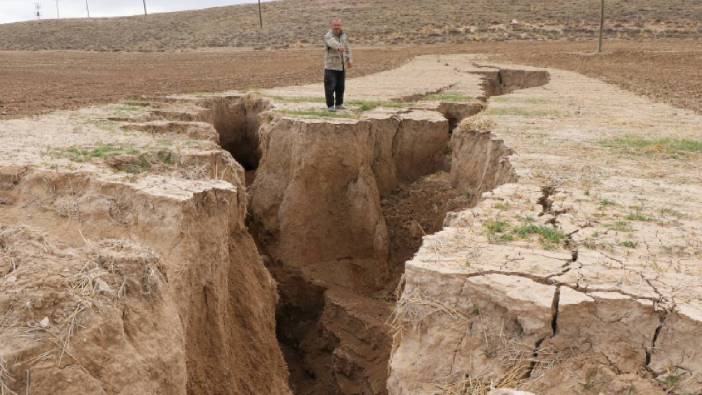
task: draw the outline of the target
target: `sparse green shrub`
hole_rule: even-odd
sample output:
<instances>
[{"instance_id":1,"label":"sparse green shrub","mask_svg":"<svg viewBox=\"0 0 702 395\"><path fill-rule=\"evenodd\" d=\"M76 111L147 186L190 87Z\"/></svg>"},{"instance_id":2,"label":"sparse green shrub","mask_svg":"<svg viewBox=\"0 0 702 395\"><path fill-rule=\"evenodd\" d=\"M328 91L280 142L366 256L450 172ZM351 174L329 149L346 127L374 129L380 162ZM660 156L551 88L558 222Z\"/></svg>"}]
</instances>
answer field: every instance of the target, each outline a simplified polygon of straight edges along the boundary
<instances>
[{"instance_id":1,"label":"sparse green shrub","mask_svg":"<svg viewBox=\"0 0 702 395\"><path fill-rule=\"evenodd\" d=\"M66 158L76 162L86 162L95 159L102 159L120 155L135 155L140 152L133 147L109 144L105 144L90 148L73 147L51 151L51 155Z\"/></svg>"},{"instance_id":2,"label":"sparse green shrub","mask_svg":"<svg viewBox=\"0 0 702 395\"><path fill-rule=\"evenodd\" d=\"M599 141L601 146L618 149L634 154L652 155L661 154L675 158L683 155L696 154L702 153L702 140L667 138L658 138L654 139L635 136L626 136Z\"/></svg>"},{"instance_id":3,"label":"sparse green shrub","mask_svg":"<svg viewBox=\"0 0 702 395\"><path fill-rule=\"evenodd\" d=\"M638 246L638 243L630 240L627 240L620 243L623 247L634 249L635 248Z\"/></svg>"},{"instance_id":4,"label":"sparse green shrub","mask_svg":"<svg viewBox=\"0 0 702 395\"><path fill-rule=\"evenodd\" d=\"M432 94L425 96L424 100L431 101L435 101L452 103L456 103L469 102L475 99L470 96L465 95L459 92L439 92L441 93Z\"/></svg>"}]
</instances>

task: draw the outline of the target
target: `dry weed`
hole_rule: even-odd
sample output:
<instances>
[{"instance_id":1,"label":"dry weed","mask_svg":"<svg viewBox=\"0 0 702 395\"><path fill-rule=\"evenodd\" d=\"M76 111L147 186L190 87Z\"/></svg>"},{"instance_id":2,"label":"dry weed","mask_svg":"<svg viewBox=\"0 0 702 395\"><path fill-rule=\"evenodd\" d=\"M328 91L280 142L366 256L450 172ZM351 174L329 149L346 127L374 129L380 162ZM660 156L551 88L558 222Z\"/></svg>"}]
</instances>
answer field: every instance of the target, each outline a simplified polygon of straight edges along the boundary
<instances>
[{"instance_id":1,"label":"dry weed","mask_svg":"<svg viewBox=\"0 0 702 395\"><path fill-rule=\"evenodd\" d=\"M411 322L416 331L426 319L436 313L441 312L447 315L454 320L467 322L469 318L455 309L438 302L419 296L417 297L403 298L398 298L398 302L389 319L387 325L389 326L394 342L398 342L403 338L404 330L404 323ZM419 306L424 308L417 308Z\"/></svg>"},{"instance_id":2,"label":"dry weed","mask_svg":"<svg viewBox=\"0 0 702 395\"><path fill-rule=\"evenodd\" d=\"M474 115L476 116L469 117L463 120L459 125L459 129L465 131L471 131L486 132L492 130L495 126L494 122L488 118L482 115Z\"/></svg>"},{"instance_id":3,"label":"dry weed","mask_svg":"<svg viewBox=\"0 0 702 395\"><path fill-rule=\"evenodd\" d=\"M437 384L443 395L485 395L491 390L497 388L522 388L542 377L544 372L554 367L558 362L559 354L548 347L541 347L535 348L533 344L525 344L514 339L506 329L504 321L496 328L492 328L487 323L488 319L476 308L476 316L471 318L453 308L420 296L405 299L400 302L393 318L393 327L401 337L402 321L411 322L417 327L431 315L440 312L454 320L461 321L478 320L477 325L470 325L479 331L479 335L482 339L483 351L486 356L502 367L499 374L487 372L474 372L455 382L441 385ZM422 306L422 309L411 309L410 306Z\"/></svg>"},{"instance_id":4,"label":"dry weed","mask_svg":"<svg viewBox=\"0 0 702 395\"><path fill-rule=\"evenodd\" d=\"M71 339L78 327L80 326L79 319L80 314L84 311L89 307L81 302L79 302L75 307L72 312L67 318L67 322L68 321L63 330L60 339L60 349L58 357L58 364L61 365L62 358L66 354L70 355L70 345Z\"/></svg>"},{"instance_id":5,"label":"dry weed","mask_svg":"<svg viewBox=\"0 0 702 395\"><path fill-rule=\"evenodd\" d=\"M498 378L485 375L479 375L476 377L466 377L456 382L446 385L440 387L443 395L486 395L492 390L498 388L521 388L529 381L535 379L529 375L535 366L539 366L543 361L534 357L532 351L527 351L525 346L511 341L507 341L501 338L507 346L503 355L499 357L501 363L506 369L502 375ZM510 343L513 347L509 347Z\"/></svg>"},{"instance_id":6,"label":"dry weed","mask_svg":"<svg viewBox=\"0 0 702 395\"><path fill-rule=\"evenodd\" d=\"M9 372L6 367L6 363L3 357L0 355L0 395L16 395L17 393L13 391L9 388L9 382L13 381L12 377L10 376Z\"/></svg>"},{"instance_id":7,"label":"dry weed","mask_svg":"<svg viewBox=\"0 0 702 395\"><path fill-rule=\"evenodd\" d=\"M453 320L468 321L469 318L459 311L442 303L428 299L420 295L406 298L401 298L391 316L390 325L394 333L400 332L404 322L412 322L415 328L420 327L425 320L436 313L441 312L447 315ZM413 306L418 306L425 307L421 309L413 308Z\"/></svg>"}]
</instances>

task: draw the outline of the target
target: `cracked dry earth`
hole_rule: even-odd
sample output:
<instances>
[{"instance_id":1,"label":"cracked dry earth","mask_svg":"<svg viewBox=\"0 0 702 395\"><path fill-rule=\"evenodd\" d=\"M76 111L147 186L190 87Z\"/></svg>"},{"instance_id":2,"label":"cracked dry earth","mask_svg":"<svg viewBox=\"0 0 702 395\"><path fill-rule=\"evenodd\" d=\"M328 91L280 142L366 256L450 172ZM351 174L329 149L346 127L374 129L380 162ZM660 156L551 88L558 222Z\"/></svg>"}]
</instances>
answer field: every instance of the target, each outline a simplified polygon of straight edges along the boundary
<instances>
[{"instance_id":1,"label":"cracked dry earth","mask_svg":"<svg viewBox=\"0 0 702 395\"><path fill-rule=\"evenodd\" d=\"M144 97L127 102L0 123L0 393L11 393L454 394L504 393L493 388L512 388L539 394L694 394L702 392L702 351L697 343L702 332L701 155L655 147L644 150L614 143L638 137L701 140L702 116L653 102L598 81L569 72L492 64L477 55L420 56L401 68L348 81L348 110L332 115L322 112L318 85L194 96Z\"/></svg>"}]
</instances>

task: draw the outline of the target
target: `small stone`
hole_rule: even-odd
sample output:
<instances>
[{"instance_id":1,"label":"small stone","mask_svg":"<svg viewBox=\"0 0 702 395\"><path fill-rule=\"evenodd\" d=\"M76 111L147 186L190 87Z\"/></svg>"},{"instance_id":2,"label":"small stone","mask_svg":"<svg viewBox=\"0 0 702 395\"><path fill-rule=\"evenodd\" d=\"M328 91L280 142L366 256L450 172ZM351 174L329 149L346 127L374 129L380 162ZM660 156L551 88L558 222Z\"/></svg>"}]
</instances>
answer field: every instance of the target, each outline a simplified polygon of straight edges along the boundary
<instances>
[{"instance_id":1,"label":"small stone","mask_svg":"<svg viewBox=\"0 0 702 395\"><path fill-rule=\"evenodd\" d=\"M100 279L96 279L95 282L95 289L97 293L102 294L113 295L114 291L104 280Z\"/></svg>"},{"instance_id":2,"label":"small stone","mask_svg":"<svg viewBox=\"0 0 702 395\"><path fill-rule=\"evenodd\" d=\"M39 323L39 326L45 329L49 327L50 325L50 321L48 317L44 317Z\"/></svg>"}]
</instances>

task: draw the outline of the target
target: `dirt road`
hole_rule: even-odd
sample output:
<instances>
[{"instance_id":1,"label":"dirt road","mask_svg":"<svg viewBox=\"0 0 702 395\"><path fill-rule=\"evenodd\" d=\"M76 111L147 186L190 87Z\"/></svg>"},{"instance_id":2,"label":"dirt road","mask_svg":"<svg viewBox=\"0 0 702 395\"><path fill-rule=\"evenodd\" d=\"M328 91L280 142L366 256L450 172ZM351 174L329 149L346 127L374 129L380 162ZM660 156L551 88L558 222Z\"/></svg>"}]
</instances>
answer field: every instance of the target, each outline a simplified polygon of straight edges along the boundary
<instances>
[{"instance_id":1,"label":"dirt road","mask_svg":"<svg viewBox=\"0 0 702 395\"><path fill-rule=\"evenodd\" d=\"M268 51L210 51L151 53L34 52L0 52L0 120L118 100L129 96L221 91L231 89L263 88L315 82L320 80L321 56L319 49L308 49ZM592 42L491 43L445 46L394 47L356 50L357 63L351 77L393 68L420 54L443 53L495 53L497 58L521 63L572 70L603 79L638 93L679 106L702 112L702 74L699 67L702 62L702 42L677 40L640 42L623 41L607 43L608 53L603 56L591 56Z\"/></svg>"}]
</instances>

